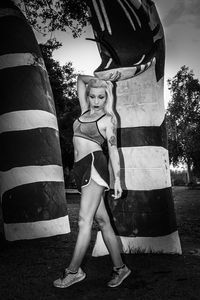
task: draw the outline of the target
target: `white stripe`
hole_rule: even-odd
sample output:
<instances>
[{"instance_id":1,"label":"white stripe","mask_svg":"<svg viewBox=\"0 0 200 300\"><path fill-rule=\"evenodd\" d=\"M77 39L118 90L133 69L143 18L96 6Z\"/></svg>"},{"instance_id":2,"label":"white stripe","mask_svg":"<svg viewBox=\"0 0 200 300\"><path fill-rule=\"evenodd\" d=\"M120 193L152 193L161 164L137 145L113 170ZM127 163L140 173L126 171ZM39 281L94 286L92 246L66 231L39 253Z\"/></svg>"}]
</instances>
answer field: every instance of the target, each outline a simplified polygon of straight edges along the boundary
<instances>
[{"instance_id":1,"label":"white stripe","mask_svg":"<svg viewBox=\"0 0 200 300\"><path fill-rule=\"evenodd\" d=\"M10 53L12 54L8 54L2 55L0 57L0 69L10 68L14 67L30 65L33 66L40 67L44 70L46 71L45 65L43 60L41 57L37 57L30 53Z\"/></svg>"},{"instance_id":2,"label":"white stripe","mask_svg":"<svg viewBox=\"0 0 200 300\"><path fill-rule=\"evenodd\" d=\"M156 146L141 146L139 147L130 147L120 148L120 153L124 156L132 158L133 159L127 159L125 162L125 168L131 169L133 168L137 169L142 168L146 169L147 168L151 168L155 169L163 167L163 168L167 169L169 164L168 150L162 147ZM164 162L164 167L163 165Z\"/></svg>"},{"instance_id":3,"label":"white stripe","mask_svg":"<svg viewBox=\"0 0 200 300\"><path fill-rule=\"evenodd\" d=\"M102 31L106 30L105 29L102 17L101 16L98 5L97 6L96 0L92 0L95 11L100 25Z\"/></svg>"},{"instance_id":4,"label":"white stripe","mask_svg":"<svg viewBox=\"0 0 200 300\"><path fill-rule=\"evenodd\" d=\"M148 62L147 65L147 67L150 67L152 63L153 62Z\"/></svg>"},{"instance_id":5,"label":"white stripe","mask_svg":"<svg viewBox=\"0 0 200 300\"><path fill-rule=\"evenodd\" d=\"M56 130L58 130L58 125L56 116L51 113L45 111L39 110L28 110L24 111L18 111L6 113L0 116L0 134L4 132L15 131L24 130L28 130L38 128L52 128Z\"/></svg>"},{"instance_id":6,"label":"white stripe","mask_svg":"<svg viewBox=\"0 0 200 300\"><path fill-rule=\"evenodd\" d=\"M114 59L110 58L106 66L105 65L105 69L107 69L109 67L113 60Z\"/></svg>"},{"instance_id":7,"label":"white stripe","mask_svg":"<svg viewBox=\"0 0 200 300\"><path fill-rule=\"evenodd\" d=\"M119 239L119 246L121 250L121 252L126 253L156 253L161 254L159 253L178 254L182 254L182 251L179 236L178 231L176 231L166 236L154 237L126 237L122 236L118 237ZM107 255L109 254L107 248L104 243L101 232L99 231L98 230L96 241L93 249L92 256L96 256L94 257Z\"/></svg>"},{"instance_id":8,"label":"white stripe","mask_svg":"<svg viewBox=\"0 0 200 300\"><path fill-rule=\"evenodd\" d=\"M122 178L121 183L123 189L131 190L135 190L146 191L166 188L171 187L171 182L168 151L165 148L152 146L146 146L142 147L132 147L120 148L119 151L123 158L124 164L124 168L121 169ZM114 178L113 173L111 168L110 171L110 187L113 188Z\"/></svg>"},{"instance_id":9,"label":"white stripe","mask_svg":"<svg viewBox=\"0 0 200 300\"><path fill-rule=\"evenodd\" d=\"M146 55L142 55L141 61L140 59L137 63L133 64L135 65L138 65L144 60L145 56Z\"/></svg>"},{"instance_id":10,"label":"white stripe","mask_svg":"<svg viewBox=\"0 0 200 300\"><path fill-rule=\"evenodd\" d=\"M143 72L144 68L145 70L146 65L141 64L140 67L141 68L140 72Z\"/></svg>"},{"instance_id":11,"label":"white stripe","mask_svg":"<svg viewBox=\"0 0 200 300\"><path fill-rule=\"evenodd\" d=\"M138 16L137 15L134 10L130 5L127 0L124 0L127 4L131 10L135 17L137 21L139 26L142 27L141 24L141 23Z\"/></svg>"},{"instance_id":12,"label":"white stripe","mask_svg":"<svg viewBox=\"0 0 200 300\"><path fill-rule=\"evenodd\" d=\"M64 180L63 173L63 169L61 166L55 165L49 165L45 166L32 166L20 167L12 168L11 170L3 172L1 170L0 175L1 191L1 195L7 191L18 186L20 186L26 184L38 182L49 181L63 182Z\"/></svg>"},{"instance_id":13,"label":"white stripe","mask_svg":"<svg viewBox=\"0 0 200 300\"><path fill-rule=\"evenodd\" d=\"M104 17L106 23L107 29L110 35L112 35L112 32L108 16L107 15L106 10L104 4L102 0L100 0L100 3L101 7Z\"/></svg>"},{"instance_id":14,"label":"white stripe","mask_svg":"<svg viewBox=\"0 0 200 300\"><path fill-rule=\"evenodd\" d=\"M134 30L136 30L135 26L128 12L125 7L121 2L120 0L117 0L119 4L120 4L126 15L128 19Z\"/></svg>"},{"instance_id":15,"label":"white stripe","mask_svg":"<svg viewBox=\"0 0 200 300\"><path fill-rule=\"evenodd\" d=\"M170 173L168 171L161 167L162 168L151 168L151 169L147 167L148 168L130 169L126 169L124 170L125 176L125 185L128 190L142 190L140 191L147 190L145 191L150 190L162 189L166 188L171 187ZM126 157L125 159L130 159L130 157ZM122 186L123 188L123 183Z\"/></svg>"},{"instance_id":16,"label":"white stripe","mask_svg":"<svg viewBox=\"0 0 200 300\"><path fill-rule=\"evenodd\" d=\"M152 63L152 61L149 62L145 64L141 64L140 66L140 70L137 74L137 76L148 69L151 65Z\"/></svg>"},{"instance_id":17,"label":"white stripe","mask_svg":"<svg viewBox=\"0 0 200 300\"><path fill-rule=\"evenodd\" d=\"M151 126L160 126L163 121L165 116L164 97L164 78L162 78L157 82L155 71L155 62L147 70L136 77L133 77L128 80L121 80L117 82L117 87L116 91L118 100L116 104L116 109L120 117L120 128L130 127ZM121 69L121 77L124 77L123 72L127 72Z\"/></svg>"},{"instance_id":18,"label":"white stripe","mask_svg":"<svg viewBox=\"0 0 200 300\"><path fill-rule=\"evenodd\" d=\"M141 0L130 0L136 8L137 9L139 9L141 6Z\"/></svg>"},{"instance_id":19,"label":"white stripe","mask_svg":"<svg viewBox=\"0 0 200 300\"><path fill-rule=\"evenodd\" d=\"M51 220L40 221L27 223L18 223L4 224L4 228L6 240L11 241L27 239L32 239L48 237L63 234L69 233L70 232L70 228L68 215L66 215L66 216Z\"/></svg>"}]
</instances>

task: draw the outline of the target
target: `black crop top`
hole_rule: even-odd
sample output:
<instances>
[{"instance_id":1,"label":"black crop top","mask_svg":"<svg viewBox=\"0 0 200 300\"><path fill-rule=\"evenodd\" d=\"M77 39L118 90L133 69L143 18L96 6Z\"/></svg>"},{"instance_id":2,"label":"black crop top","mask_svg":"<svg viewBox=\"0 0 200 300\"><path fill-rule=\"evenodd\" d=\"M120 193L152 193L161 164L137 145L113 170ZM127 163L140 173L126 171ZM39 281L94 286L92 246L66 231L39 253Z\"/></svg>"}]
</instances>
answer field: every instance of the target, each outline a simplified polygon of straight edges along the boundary
<instances>
[{"instance_id":1,"label":"black crop top","mask_svg":"<svg viewBox=\"0 0 200 300\"><path fill-rule=\"evenodd\" d=\"M81 137L92 141L95 142L101 146L104 143L105 139L101 133L100 133L97 122L107 114L104 114L96 120L94 121L81 121L79 118L75 120L74 125L73 123L74 136ZM80 116L84 115L87 111Z\"/></svg>"}]
</instances>

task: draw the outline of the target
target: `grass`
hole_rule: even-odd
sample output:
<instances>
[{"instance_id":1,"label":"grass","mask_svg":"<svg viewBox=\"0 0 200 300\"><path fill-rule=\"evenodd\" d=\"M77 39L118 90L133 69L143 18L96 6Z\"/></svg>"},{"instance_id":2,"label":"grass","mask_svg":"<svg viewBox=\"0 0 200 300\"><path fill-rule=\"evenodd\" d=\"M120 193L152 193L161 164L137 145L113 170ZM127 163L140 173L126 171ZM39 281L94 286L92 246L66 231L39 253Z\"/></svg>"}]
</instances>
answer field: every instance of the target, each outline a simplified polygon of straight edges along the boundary
<instances>
[{"instance_id":1,"label":"grass","mask_svg":"<svg viewBox=\"0 0 200 300\"><path fill-rule=\"evenodd\" d=\"M179 231L183 250L183 255L149 254L140 253L136 254L125 254L124 258L126 262L132 270L132 274L127 279L119 288L111 289L106 287L106 283L108 279L112 266L109 256L97 257L91 257L91 252L95 239L96 231L94 226L92 234L92 241L83 264L83 268L87 274L87 278L82 282L67 289L60 290L53 287L51 282L59 276L61 268L67 265L71 257L75 243L78 226L77 227L78 200L77 196L67 196L69 214L72 231L70 234L43 239L1 244L0 253L0 300L47 300L100 300L104 299L115 300L167 300L171 299L184 300L200 300L200 258L198 250L200 247L200 219L199 215L200 207L200 190L189 190L185 188L173 188L174 199Z\"/></svg>"}]
</instances>

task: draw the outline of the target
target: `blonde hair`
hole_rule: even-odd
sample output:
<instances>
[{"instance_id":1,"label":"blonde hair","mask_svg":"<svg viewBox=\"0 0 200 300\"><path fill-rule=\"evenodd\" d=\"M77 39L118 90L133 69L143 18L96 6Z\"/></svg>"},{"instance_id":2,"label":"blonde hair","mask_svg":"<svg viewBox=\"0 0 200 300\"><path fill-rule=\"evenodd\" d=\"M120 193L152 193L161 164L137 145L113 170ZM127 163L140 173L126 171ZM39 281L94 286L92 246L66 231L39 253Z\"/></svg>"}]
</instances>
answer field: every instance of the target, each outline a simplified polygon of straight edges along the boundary
<instances>
[{"instance_id":1,"label":"blonde hair","mask_svg":"<svg viewBox=\"0 0 200 300\"><path fill-rule=\"evenodd\" d=\"M86 88L86 100L87 100L91 88L105 88L106 98L106 103L104 107L105 112L106 114L111 116L111 121L112 119L113 124L117 125L117 120L113 110L113 101L114 103L112 88L113 90L113 84L109 81L102 80L97 78L93 78L95 79L90 79Z\"/></svg>"}]
</instances>

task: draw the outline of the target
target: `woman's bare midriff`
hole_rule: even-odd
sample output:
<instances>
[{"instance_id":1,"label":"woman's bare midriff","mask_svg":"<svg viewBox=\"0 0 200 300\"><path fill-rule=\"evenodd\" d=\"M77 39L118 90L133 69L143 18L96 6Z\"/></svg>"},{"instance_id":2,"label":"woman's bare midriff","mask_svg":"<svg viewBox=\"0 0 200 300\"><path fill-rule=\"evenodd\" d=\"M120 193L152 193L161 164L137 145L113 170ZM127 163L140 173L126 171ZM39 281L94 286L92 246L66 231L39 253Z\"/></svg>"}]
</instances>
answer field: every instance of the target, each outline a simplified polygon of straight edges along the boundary
<instances>
[{"instance_id":1,"label":"woman's bare midriff","mask_svg":"<svg viewBox=\"0 0 200 300\"><path fill-rule=\"evenodd\" d=\"M78 161L90 153L94 152L95 151L102 150L101 146L99 145L95 142L88 140L84 138L75 136L74 138L73 136L74 154L74 158L75 162Z\"/></svg>"}]
</instances>

